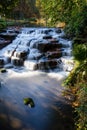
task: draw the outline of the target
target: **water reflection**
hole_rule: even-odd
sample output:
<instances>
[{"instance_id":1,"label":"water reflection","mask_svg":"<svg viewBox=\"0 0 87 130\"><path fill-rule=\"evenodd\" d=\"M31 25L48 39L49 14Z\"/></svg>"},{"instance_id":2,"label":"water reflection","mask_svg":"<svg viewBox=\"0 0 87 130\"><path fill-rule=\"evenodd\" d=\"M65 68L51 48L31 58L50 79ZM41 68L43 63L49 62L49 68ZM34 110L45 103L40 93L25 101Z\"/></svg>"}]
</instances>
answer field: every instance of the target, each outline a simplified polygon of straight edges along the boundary
<instances>
[{"instance_id":1,"label":"water reflection","mask_svg":"<svg viewBox=\"0 0 87 130\"><path fill-rule=\"evenodd\" d=\"M50 76L46 73L40 72L37 73L33 72L32 71L31 76L29 72L21 73L14 72L10 70L7 71L9 72L4 75L6 76L2 75L2 77L4 84L0 89L0 99L2 99L0 103L0 127L1 129L12 130L74 130L73 125L72 115L70 106L68 105L66 100L61 96L61 92L63 88L60 86L61 82L59 81L55 78L49 77ZM29 107L24 105L23 100L24 97L30 97L34 100L35 104L35 107L33 108L29 108Z\"/></svg>"}]
</instances>

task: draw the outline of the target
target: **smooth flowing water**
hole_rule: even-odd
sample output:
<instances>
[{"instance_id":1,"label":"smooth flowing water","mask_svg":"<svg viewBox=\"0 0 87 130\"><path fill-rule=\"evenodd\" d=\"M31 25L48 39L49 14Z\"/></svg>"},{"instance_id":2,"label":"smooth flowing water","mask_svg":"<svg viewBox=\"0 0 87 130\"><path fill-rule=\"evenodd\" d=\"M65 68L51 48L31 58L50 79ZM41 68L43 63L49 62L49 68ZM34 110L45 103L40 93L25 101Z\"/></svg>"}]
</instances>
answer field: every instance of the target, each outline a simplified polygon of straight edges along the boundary
<instances>
[{"instance_id":1,"label":"smooth flowing water","mask_svg":"<svg viewBox=\"0 0 87 130\"><path fill-rule=\"evenodd\" d=\"M63 38L59 37L65 34L62 32L58 34L54 32L55 31L49 33L53 38L57 38L58 42L62 43L64 48L62 57L58 58L63 62L61 62L61 66L56 66L56 68L50 69L50 65L49 68L49 72L42 71L38 69L34 71L34 66L33 64L37 62L38 63L43 60L50 60L45 57L41 55L41 57L37 59L32 59L33 55L37 53L37 56L38 54L43 52L38 51L38 44L37 40L41 41L42 43L42 39L45 34L40 31L44 31L44 29L33 31L34 29L23 28L22 33L18 35L11 45L8 46L1 50L0 51L1 58L5 59L4 60L4 65L7 69L7 73L0 73L0 123L0 127L1 129L12 130L74 130L72 115L72 110L70 106L68 101L62 96L63 87L61 85L62 80L64 79L72 68L71 55L70 56L71 48L71 41L63 39ZM22 61L24 61L24 65L23 66L19 66L15 65L13 59L18 58L19 58L19 56L17 57L18 52L25 52L23 51L28 52L27 57ZM28 106L24 105L23 99L28 97L32 98L35 104L35 108L31 108ZM15 53L13 55L12 52L16 49ZM70 62L70 68L68 68L69 64ZM30 51L34 49L37 49L33 51ZM49 41L45 41L45 43L48 42ZM9 58L10 56L10 60L8 60ZM30 63L32 63L31 65L30 67ZM30 42L33 41L34 39L34 42ZM56 60L58 60L57 57ZM29 32L31 31L32 33Z\"/></svg>"}]
</instances>

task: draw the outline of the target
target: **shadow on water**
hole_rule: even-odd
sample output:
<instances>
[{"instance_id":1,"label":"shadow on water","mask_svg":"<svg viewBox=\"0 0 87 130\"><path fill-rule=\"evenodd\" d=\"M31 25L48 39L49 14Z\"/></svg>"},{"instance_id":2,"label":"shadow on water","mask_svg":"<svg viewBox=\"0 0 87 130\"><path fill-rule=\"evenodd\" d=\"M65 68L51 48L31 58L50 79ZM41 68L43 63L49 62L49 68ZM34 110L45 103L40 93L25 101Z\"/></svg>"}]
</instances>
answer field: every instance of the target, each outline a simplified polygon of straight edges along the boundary
<instances>
[{"instance_id":1,"label":"shadow on water","mask_svg":"<svg viewBox=\"0 0 87 130\"><path fill-rule=\"evenodd\" d=\"M61 102L58 102L58 104L62 104L64 108L63 107L64 111L63 112L61 107L61 109L57 108L57 110L54 108L50 108L50 110L47 110L45 107L43 112L41 112L40 110L39 115L33 115L32 113L32 119L29 111L27 108L27 115L25 115L22 113L20 114L16 111L9 108L8 107L5 103L3 103L2 108L0 104L0 109L4 109L3 110L3 112L0 110L0 129L13 130L68 130L66 129L70 130L74 130L74 126L73 122L74 123L72 118L71 111L71 107ZM8 113L9 111L10 113L10 114ZM29 118L30 115L30 120Z\"/></svg>"},{"instance_id":2,"label":"shadow on water","mask_svg":"<svg viewBox=\"0 0 87 130\"><path fill-rule=\"evenodd\" d=\"M43 74L41 75L34 76L28 77L30 76L20 77L21 76L15 77L15 76L11 78L8 79L5 86L2 86L0 89L0 129L11 130L75 130L74 125L72 109L70 105L67 102L61 95L61 91L60 82L57 81L57 80L50 77L45 74ZM24 97L28 97L28 96L32 97L34 101L35 105L35 107L33 108L27 107L29 106L24 105L23 100Z\"/></svg>"}]
</instances>

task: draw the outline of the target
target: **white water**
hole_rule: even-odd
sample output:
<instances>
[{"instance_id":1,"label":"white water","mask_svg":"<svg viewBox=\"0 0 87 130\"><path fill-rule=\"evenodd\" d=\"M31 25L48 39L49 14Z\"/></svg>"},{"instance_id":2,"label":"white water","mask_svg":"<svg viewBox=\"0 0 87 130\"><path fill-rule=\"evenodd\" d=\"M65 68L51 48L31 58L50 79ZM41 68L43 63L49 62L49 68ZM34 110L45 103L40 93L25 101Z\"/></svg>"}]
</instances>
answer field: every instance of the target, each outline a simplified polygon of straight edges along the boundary
<instances>
[{"instance_id":1,"label":"white water","mask_svg":"<svg viewBox=\"0 0 87 130\"><path fill-rule=\"evenodd\" d=\"M24 62L24 67L30 70L34 70L36 64L40 63L42 61L49 60L45 58L47 57L42 56L42 54L38 49L38 45L39 43L44 44L50 43L48 42L50 41L42 38L47 35L49 35L53 37L51 38L56 38L54 39L58 40L58 43L62 44L62 57L58 58L58 59L58 63L59 61L61 61L60 65L59 63L58 64L59 71L61 68L61 70L66 71L71 71L73 67L72 59L73 59L71 55L72 49L72 41L63 39L62 37L64 34L64 33L62 30L61 33L56 33L55 29L53 28L47 29L49 28L23 28L22 27L21 32L12 43L13 44L8 45L8 46L1 50L0 51L0 59L4 59L4 62L5 66L3 67L9 66L9 62L8 59L11 58L11 62L10 62L15 69L15 66L13 61L16 59L20 60L18 55L23 52L27 53L27 57ZM49 64L46 63L48 68L50 69ZM50 30L52 31L47 32L47 34L46 35L46 31L47 31ZM15 49L17 51L14 51ZM68 68L69 65L69 70ZM14 52L14 55L13 53ZM40 57L42 58L39 58ZM57 62L57 59L56 60Z\"/></svg>"},{"instance_id":2,"label":"white water","mask_svg":"<svg viewBox=\"0 0 87 130\"><path fill-rule=\"evenodd\" d=\"M44 44L49 42L42 37L46 35L45 32L45 31L49 29L46 28L23 28L22 27L21 32L11 44L1 50L0 51L0 58L5 60L4 61L5 65L4 66L7 70L7 74L6 72L3 77L3 74L0 74L0 79L1 83L5 83L9 78L20 76L20 79L22 76L22 78L27 76L28 77L32 77L33 75L37 75L41 76L41 73L45 74L45 69L44 72L42 72L40 70L36 70L37 61L38 62L40 62L45 60L47 60L42 57L39 61L35 60L31 60L33 59L31 58L36 56L36 57L41 55L41 54L37 48L38 41L39 42ZM46 76L49 76L50 78L54 78L58 81L67 77L70 72L73 68L73 58L71 54L72 50L72 41L71 41L67 39L63 39L62 37L64 34L64 32L58 33L55 32L55 29L52 28L49 34L54 38L55 37L58 41L59 44L60 42L63 46L62 49L63 47L62 57L55 60L58 60L58 67L54 69L50 69L50 68L47 63L47 65L49 69L49 71L46 70ZM24 66L20 66L20 67L14 65L14 59L18 59L18 57L16 57L16 53L15 51L14 56L11 57L12 53L15 49L16 47L16 51L20 53L21 52L26 51L24 52L28 52L28 54L27 58L24 62ZM10 56L11 58L11 63L9 60ZM33 47L35 44L36 48Z\"/></svg>"}]
</instances>

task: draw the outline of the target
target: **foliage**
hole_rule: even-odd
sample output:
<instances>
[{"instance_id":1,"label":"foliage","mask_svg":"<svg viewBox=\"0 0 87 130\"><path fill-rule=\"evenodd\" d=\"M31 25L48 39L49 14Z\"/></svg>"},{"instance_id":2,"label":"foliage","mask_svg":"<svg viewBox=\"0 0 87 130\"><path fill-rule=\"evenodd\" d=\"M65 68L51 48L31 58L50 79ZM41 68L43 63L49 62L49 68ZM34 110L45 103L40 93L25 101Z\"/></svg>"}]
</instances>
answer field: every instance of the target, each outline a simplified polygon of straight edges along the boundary
<instances>
[{"instance_id":1,"label":"foliage","mask_svg":"<svg viewBox=\"0 0 87 130\"><path fill-rule=\"evenodd\" d=\"M79 60L77 61L81 62L86 59L87 59L87 43L85 44L75 44L73 50L73 54L75 58L75 60Z\"/></svg>"},{"instance_id":2,"label":"foliage","mask_svg":"<svg viewBox=\"0 0 87 130\"><path fill-rule=\"evenodd\" d=\"M0 29L2 29L6 27L6 23L5 20L1 19L0 20Z\"/></svg>"},{"instance_id":3,"label":"foliage","mask_svg":"<svg viewBox=\"0 0 87 130\"><path fill-rule=\"evenodd\" d=\"M26 18L37 17L39 16L39 12L35 4L36 4L35 1L36 0L19 0L19 1L13 12L14 13L14 17L18 19L22 19Z\"/></svg>"},{"instance_id":4,"label":"foliage","mask_svg":"<svg viewBox=\"0 0 87 130\"><path fill-rule=\"evenodd\" d=\"M68 76L64 82L65 87L66 86L71 86L69 87L73 86L72 87L76 85L77 81L79 82L81 79L85 78L86 80L87 68L87 60L85 60L81 63L76 62L78 63L76 63L76 67L74 67L74 68L71 72L69 76ZM79 77L79 78L78 79L78 77Z\"/></svg>"},{"instance_id":5,"label":"foliage","mask_svg":"<svg viewBox=\"0 0 87 130\"><path fill-rule=\"evenodd\" d=\"M87 3L82 5L80 6L82 7L77 8L72 11L72 16L69 18L71 18L68 23L68 24L65 29L66 33L71 35L72 36L82 37L86 37L87 33Z\"/></svg>"},{"instance_id":6,"label":"foliage","mask_svg":"<svg viewBox=\"0 0 87 130\"><path fill-rule=\"evenodd\" d=\"M0 11L2 15L6 17L10 15L9 14L13 9L16 5L18 1L19 0L0 0Z\"/></svg>"},{"instance_id":7,"label":"foliage","mask_svg":"<svg viewBox=\"0 0 87 130\"><path fill-rule=\"evenodd\" d=\"M78 117L76 117L76 122L77 130L87 130L87 59L84 60L83 58L83 61L79 62L74 69L70 74L65 81L65 86L67 86L70 91L71 89L71 92L75 98L72 103L73 107L75 108L75 112L78 113ZM74 93L73 91L74 89Z\"/></svg>"},{"instance_id":8,"label":"foliage","mask_svg":"<svg viewBox=\"0 0 87 130\"><path fill-rule=\"evenodd\" d=\"M65 30L68 35L73 36L78 35L78 36L83 34L87 32L87 0L36 0L37 6L39 9L41 13L40 13L43 18L44 18L47 23L47 25L50 24L52 26L56 26L59 21L64 22L66 23L66 27Z\"/></svg>"},{"instance_id":9,"label":"foliage","mask_svg":"<svg viewBox=\"0 0 87 130\"><path fill-rule=\"evenodd\" d=\"M56 24L53 22L56 22L60 19L62 19L60 18L64 15L60 15L64 12L63 11L62 5L63 1L57 0L36 0L38 8L39 8L41 13L42 17L48 20L49 18L52 24Z\"/></svg>"},{"instance_id":10,"label":"foliage","mask_svg":"<svg viewBox=\"0 0 87 130\"><path fill-rule=\"evenodd\" d=\"M82 82L78 84L80 88L78 92L77 91L78 98L79 99L77 99L80 105L76 108L77 113L78 111L79 118L77 122L76 121L77 125L76 123L77 127L77 130L87 130L87 83L84 82L84 79ZM87 75L86 74L86 76L87 76Z\"/></svg>"},{"instance_id":11,"label":"foliage","mask_svg":"<svg viewBox=\"0 0 87 130\"><path fill-rule=\"evenodd\" d=\"M36 6L36 0L0 0L0 14L2 17L9 18L13 18L17 20L18 19L22 19L34 17L36 18L39 17L39 12Z\"/></svg>"}]
</instances>

